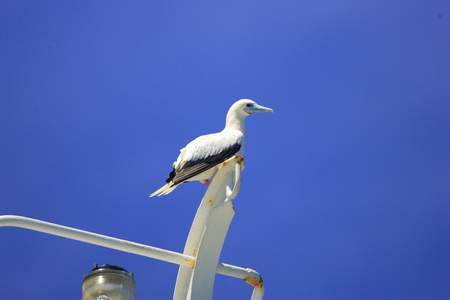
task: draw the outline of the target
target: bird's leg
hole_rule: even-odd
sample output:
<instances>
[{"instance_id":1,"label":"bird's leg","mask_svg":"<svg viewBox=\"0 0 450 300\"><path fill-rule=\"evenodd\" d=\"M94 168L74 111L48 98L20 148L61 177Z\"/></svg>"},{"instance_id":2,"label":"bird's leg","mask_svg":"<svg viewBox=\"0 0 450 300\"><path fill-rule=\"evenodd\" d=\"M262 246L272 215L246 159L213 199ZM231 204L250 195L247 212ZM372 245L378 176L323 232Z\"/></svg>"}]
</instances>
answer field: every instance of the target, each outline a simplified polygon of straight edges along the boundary
<instances>
[{"instance_id":1,"label":"bird's leg","mask_svg":"<svg viewBox=\"0 0 450 300\"><path fill-rule=\"evenodd\" d=\"M205 181L206 186L207 186L208 188L211 183L207 178Z\"/></svg>"}]
</instances>

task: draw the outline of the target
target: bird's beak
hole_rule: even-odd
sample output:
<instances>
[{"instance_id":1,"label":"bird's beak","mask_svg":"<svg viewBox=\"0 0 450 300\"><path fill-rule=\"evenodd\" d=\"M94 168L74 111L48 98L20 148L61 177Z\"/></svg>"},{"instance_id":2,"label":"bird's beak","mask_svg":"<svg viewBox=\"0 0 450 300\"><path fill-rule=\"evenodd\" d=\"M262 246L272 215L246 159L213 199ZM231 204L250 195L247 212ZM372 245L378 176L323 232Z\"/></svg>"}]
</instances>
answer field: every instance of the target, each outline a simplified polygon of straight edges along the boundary
<instances>
[{"instance_id":1,"label":"bird's beak","mask_svg":"<svg viewBox=\"0 0 450 300\"><path fill-rule=\"evenodd\" d=\"M269 108L256 104L255 103L253 107L246 108L247 112L251 114L256 113L270 112L273 113L274 111L270 108Z\"/></svg>"}]
</instances>

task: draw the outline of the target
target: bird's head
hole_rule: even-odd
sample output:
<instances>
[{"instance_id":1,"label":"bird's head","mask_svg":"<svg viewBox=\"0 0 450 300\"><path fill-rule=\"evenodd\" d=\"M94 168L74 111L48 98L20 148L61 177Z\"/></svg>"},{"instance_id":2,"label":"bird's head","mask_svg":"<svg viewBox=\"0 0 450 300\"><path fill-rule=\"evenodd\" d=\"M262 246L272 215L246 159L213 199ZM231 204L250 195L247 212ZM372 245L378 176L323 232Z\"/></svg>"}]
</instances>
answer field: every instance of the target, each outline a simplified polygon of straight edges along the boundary
<instances>
[{"instance_id":1,"label":"bird's head","mask_svg":"<svg viewBox=\"0 0 450 300\"><path fill-rule=\"evenodd\" d=\"M273 110L269 108L261 106L257 104L253 101L248 99L241 99L233 104L229 110L226 119L226 124L225 128L241 128L241 130L243 125L244 127L244 122L245 118L251 114L265 112L273 112Z\"/></svg>"},{"instance_id":2,"label":"bird's head","mask_svg":"<svg viewBox=\"0 0 450 300\"><path fill-rule=\"evenodd\" d=\"M245 116L256 113L268 112L272 112L273 114L273 109L269 108L259 105L254 101L247 99L241 99L233 104L230 110L234 110L237 114Z\"/></svg>"}]
</instances>

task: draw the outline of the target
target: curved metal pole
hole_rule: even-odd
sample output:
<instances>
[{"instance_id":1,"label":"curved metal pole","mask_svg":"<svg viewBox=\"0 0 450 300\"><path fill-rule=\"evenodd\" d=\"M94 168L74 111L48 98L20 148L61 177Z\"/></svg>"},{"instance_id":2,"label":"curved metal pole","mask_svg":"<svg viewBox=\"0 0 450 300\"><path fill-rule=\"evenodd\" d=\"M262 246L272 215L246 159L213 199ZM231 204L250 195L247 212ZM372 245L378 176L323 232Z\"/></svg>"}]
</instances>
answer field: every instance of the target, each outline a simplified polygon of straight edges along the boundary
<instances>
[{"instance_id":1,"label":"curved metal pole","mask_svg":"<svg viewBox=\"0 0 450 300\"><path fill-rule=\"evenodd\" d=\"M212 299L214 282L221 251L229 227L235 213L232 202L232 198L236 196L239 190L240 181L243 161L243 157L239 156L234 156L221 164L211 183L203 197L193 221L185 246L183 253L189 255L196 257L196 264L194 268L188 268L180 266L175 287L173 298L174 300L187 299L202 299L200 300Z\"/></svg>"},{"instance_id":2,"label":"curved metal pole","mask_svg":"<svg viewBox=\"0 0 450 300\"><path fill-rule=\"evenodd\" d=\"M0 227L4 226L19 227L67 238L105 247L152 258L180 265L184 265L193 267L195 263L195 258L191 256L182 254L175 252L128 241L107 236L90 232L55 224L21 216L5 215L0 217Z\"/></svg>"},{"instance_id":3,"label":"curved metal pole","mask_svg":"<svg viewBox=\"0 0 450 300\"><path fill-rule=\"evenodd\" d=\"M222 263L219 263L217 269L217 273L220 274L242 279L247 283L253 286L254 288L251 300L262 300L264 293L264 284L262 279L259 273L249 268L243 268L230 265Z\"/></svg>"},{"instance_id":4,"label":"curved metal pole","mask_svg":"<svg viewBox=\"0 0 450 300\"><path fill-rule=\"evenodd\" d=\"M192 268L195 264L195 258L192 256L128 241L86 231L60 225L26 217L13 215L4 215L0 217L0 227L17 227L31 230L80 241L121 251L161 260L172 263L187 266ZM226 264L219 263L217 267L217 273L242 279L248 283L254 286L252 300L257 300L261 299L265 288L262 286L254 285L255 282L263 282L260 276L256 271Z\"/></svg>"}]
</instances>

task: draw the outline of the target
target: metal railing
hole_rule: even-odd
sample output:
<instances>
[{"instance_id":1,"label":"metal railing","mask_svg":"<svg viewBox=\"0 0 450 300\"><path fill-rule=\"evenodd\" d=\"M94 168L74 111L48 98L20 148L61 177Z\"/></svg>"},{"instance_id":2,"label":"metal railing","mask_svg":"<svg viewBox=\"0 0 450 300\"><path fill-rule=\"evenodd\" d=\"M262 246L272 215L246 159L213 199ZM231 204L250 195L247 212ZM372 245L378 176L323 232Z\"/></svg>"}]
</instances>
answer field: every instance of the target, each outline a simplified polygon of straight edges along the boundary
<instances>
[{"instance_id":1,"label":"metal railing","mask_svg":"<svg viewBox=\"0 0 450 300\"><path fill-rule=\"evenodd\" d=\"M180 265L175 288L173 299L212 299L214 282L216 273L242 279L254 287L251 300L263 299L264 289L262 278L256 271L219 262L220 253L230 224L234 214L232 200L238 193L241 180L241 172L244 166L242 157L235 156L223 163L219 170L213 179L203 198L193 222L183 253L179 253L163 249L116 238L77 229L21 216L7 215L0 216L0 227L19 227L109 248L156 259Z\"/></svg>"}]
</instances>

